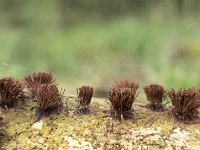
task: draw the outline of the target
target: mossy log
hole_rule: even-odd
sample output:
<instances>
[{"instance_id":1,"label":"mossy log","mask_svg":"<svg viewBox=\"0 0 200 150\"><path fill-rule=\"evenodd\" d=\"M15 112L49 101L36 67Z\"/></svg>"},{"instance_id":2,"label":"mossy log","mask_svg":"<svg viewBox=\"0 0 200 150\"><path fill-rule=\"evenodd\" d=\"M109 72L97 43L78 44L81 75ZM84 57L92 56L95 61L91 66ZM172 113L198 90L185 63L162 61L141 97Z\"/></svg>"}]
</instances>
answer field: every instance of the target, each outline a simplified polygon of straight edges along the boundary
<instances>
[{"instance_id":1,"label":"mossy log","mask_svg":"<svg viewBox=\"0 0 200 150\"><path fill-rule=\"evenodd\" d=\"M165 106L163 112L153 112L145 107L147 103L136 100L133 105L134 115L132 119L120 121L106 117L106 113L110 107L106 99L93 98L91 104L91 109L94 113L87 115L74 115L73 112L78 107L78 103L73 99L68 99L68 111L65 111L59 114L53 114L35 123L34 120L33 102L29 102L21 109L15 109L1 110L0 114L6 118L7 122L1 128L6 131L6 135L2 137L3 141L1 148L6 149L117 149L184 149L200 149L200 124L196 122L188 124L174 120L171 114L171 110L169 106Z\"/></svg>"}]
</instances>

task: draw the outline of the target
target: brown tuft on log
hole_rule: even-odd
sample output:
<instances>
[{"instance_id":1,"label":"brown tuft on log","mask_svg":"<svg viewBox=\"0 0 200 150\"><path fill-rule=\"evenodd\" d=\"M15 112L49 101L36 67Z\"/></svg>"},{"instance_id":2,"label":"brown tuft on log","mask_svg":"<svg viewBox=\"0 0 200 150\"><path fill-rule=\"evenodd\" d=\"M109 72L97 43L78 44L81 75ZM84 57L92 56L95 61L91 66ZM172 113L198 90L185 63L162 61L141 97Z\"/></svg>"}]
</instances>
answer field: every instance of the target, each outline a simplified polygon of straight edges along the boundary
<instances>
[{"instance_id":1,"label":"brown tuft on log","mask_svg":"<svg viewBox=\"0 0 200 150\"><path fill-rule=\"evenodd\" d=\"M56 85L52 84L43 84L39 86L37 92L37 101L35 115L36 120L38 120L43 116L49 115L50 114L54 112L58 112L62 106L62 97L64 93L60 93Z\"/></svg>"},{"instance_id":2,"label":"brown tuft on log","mask_svg":"<svg viewBox=\"0 0 200 150\"><path fill-rule=\"evenodd\" d=\"M35 98L37 93L38 87L39 86L42 84L52 84L54 82L53 77L54 76L50 73L46 72L35 72L31 75L29 75L24 78L24 81L28 89L30 89L31 93L31 97L34 98Z\"/></svg>"},{"instance_id":3,"label":"brown tuft on log","mask_svg":"<svg viewBox=\"0 0 200 150\"><path fill-rule=\"evenodd\" d=\"M17 81L16 81L11 77L5 77L0 79L0 106L7 107L15 107L19 105L21 103L22 105L22 103L26 97L27 97L25 92L23 91L24 87L24 86L21 82Z\"/></svg>"},{"instance_id":4,"label":"brown tuft on log","mask_svg":"<svg viewBox=\"0 0 200 150\"><path fill-rule=\"evenodd\" d=\"M2 126L4 122L4 118L0 116L0 126Z\"/></svg>"},{"instance_id":5,"label":"brown tuft on log","mask_svg":"<svg viewBox=\"0 0 200 150\"><path fill-rule=\"evenodd\" d=\"M92 102L91 101L93 94L94 91L92 87L86 86L82 86L81 88L77 89L78 99L80 103L80 105L88 105Z\"/></svg>"},{"instance_id":6,"label":"brown tuft on log","mask_svg":"<svg viewBox=\"0 0 200 150\"><path fill-rule=\"evenodd\" d=\"M197 111L198 107L200 107L200 92L199 88L194 87L187 89L181 89L177 91L176 91L173 89L167 93L170 98L173 106L172 113L175 118L179 120L186 121L190 121L196 119L198 116L199 111L198 113L198 109Z\"/></svg>"},{"instance_id":7,"label":"brown tuft on log","mask_svg":"<svg viewBox=\"0 0 200 150\"><path fill-rule=\"evenodd\" d=\"M136 91L137 90L139 86L138 82L131 80L121 80L117 82L116 82L114 86L112 87L115 88L129 88Z\"/></svg>"},{"instance_id":8,"label":"brown tuft on log","mask_svg":"<svg viewBox=\"0 0 200 150\"><path fill-rule=\"evenodd\" d=\"M88 86L82 86L82 87L77 89L78 98L79 104L80 102L78 109L73 113L78 114L82 114L82 115L91 113L91 111L89 107L89 105L90 105L94 90L92 87Z\"/></svg>"},{"instance_id":9,"label":"brown tuft on log","mask_svg":"<svg viewBox=\"0 0 200 150\"><path fill-rule=\"evenodd\" d=\"M149 102L149 104L147 105L151 110L156 111L161 111L163 110L163 106L162 105L163 99L165 92L164 88L163 87L163 86L156 84L152 84L148 86L146 86L143 88L146 95L147 99Z\"/></svg>"},{"instance_id":10,"label":"brown tuft on log","mask_svg":"<svg viewBox=\"0 0 200 150\"><path fill-rule=\"evenodd\" d=\"M37 107L42 108L40 109L45 109L52 106L59 105L61 102L61 96L57 87L55 86L57 85L51 84L43 84L39 86L37 93Z\"/></svg>"},{"instance_id":11,"label":"brown tuft on log","mask_svg":"<svg viewBox=\"0 0 200 150\"><path fill-rule=\"evenodd\" d=\"M136 97L136 93L139 86L137 82L133 81L125 80L124 81L120 81L115 84L109 91L109 97L108 97L111 104L111 108L108 113L110 117L115 118L121 120L131 118L133 117L132 107L134 100L135 102Z\"/></svg>"}]
</instances>

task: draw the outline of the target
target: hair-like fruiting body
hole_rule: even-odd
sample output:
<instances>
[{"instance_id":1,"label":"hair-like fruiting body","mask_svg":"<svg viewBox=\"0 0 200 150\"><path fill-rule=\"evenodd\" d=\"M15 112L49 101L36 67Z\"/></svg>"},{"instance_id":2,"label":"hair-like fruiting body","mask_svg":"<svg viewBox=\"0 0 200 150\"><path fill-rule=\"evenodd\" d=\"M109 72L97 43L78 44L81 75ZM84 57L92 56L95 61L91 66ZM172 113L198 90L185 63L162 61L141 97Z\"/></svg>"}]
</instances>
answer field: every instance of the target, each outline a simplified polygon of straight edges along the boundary
<instances>
[{"instance_id":1,"label":"hair-like fruiting body","mask_svg":"<svg viewBox=\"0 0 200 150\"><path fill-rule=\"evenodd\" d=\"M5 77L0 79L0 106L5 107L11 108L12 107L17 107L23 104L24 101L27 97L26 93L22 90L24 90L24 86L20 81L16 81L11 77Z\"/></svg>"},{"instance_id":2,"label":"hair-like fruiting body","mask_svg":"<svg viewBox=\"0 0 200 150\"><path fill-rule=\"evenodd\" d=\"M163 87L163 86L156 84L152 84L148 86L146 86L144 87L144 91L146 95L147 101L149 101L149 105L148 103L147 107L154 111L163 111L163 105L162 105L165 92L165 91Z\"/></svg>"},{"instance_id":3,"label":"hair-like fruiting body","mask_svg":"<svg viewBox=\"0 0 200 150\"><path fill-rule=\"evenodd\" d=\"M4 122L5 119L1 116L0 117L0 126L2 126Z\"/></svg>"},{"instance_id":4,"label":"hair-like fruiting body","mask_svg":"<svg viewBox=\"0 0 200 150\"><path fill-rule=\"evenodd\" d=\"M191 87L193 88L185 89L180 89L176 91L173 88L172 90L168 92L168 96L170 97L173 108L172 109L172 113L174 117L178 120L185 121L191 121L197 118L199 113L197 109L200 107L200 92L199 88Z\"/></svg>"},{"instance_id":5,"label":"hair-like fruiting body","mask_svg":"<svg viewBox=\"0 0 200 150\"><path fill-rule=\"evenodd\" d=\"M132 91L137 91L137 90L139 86L138 82L133 80L122 80L118 81L111 87L116 88L128 88L134 90Z\"/></svg>"},{"instance_id":6,"label":"hair-like fruiting body","mask_svg":"<svg viewBox=\"0 0 200 150\"><path fill-rule=\"evenodd\" d=\"M55 80L53 79L53 75L51 73L45 72L34 72L33 74L29 75L28 74L25 78L24 76L24 81L27 87L30 91L31 92L31 96L32 98L36 98L37 90L38 90L38 86L40 86L42 84L52 84Z\"/></svg>"},{"instance_id":7,"label":"hair-like fruiting body","mask_svg":"<svg viewBox=\"0 0 200 150\"><path fill-rule=\"evenodd\" d=\"M57 113L61 111L63 107L62 102L62 97L64 93L60 93L56 85L52 84L43 84L39 86L37 92L37 102L35 110L35 119L36 121L40 120L43 116L47 116L53 113Z\"/></svg>"},{"instance_id":8,"label":"hair-like fruiting body","mask_svg":"<svg viewBox=\"0 0 200 150\"><path fill-rule=\"evenodd\" d=\"M108 112L108 116L113 118L121 120L124 119L128 119L133 117L133 111L132 106L134 101L135 101L137 93L137 90L139 86L137 82L128 80L123 80L125 81L120 81L116 83L113 87L111 87L109 91L109 95L108 98L111 104L111 107L109 111Z\"/></svg>"},{"instance_id":9,"label":"hair-like fruiting body","mask_svg":"<svg viewBox=\"0 0 200 150\"><path fill-rule=\"evenodd\" d=\"M90 105L94 90L92 87L88 86L82 86L82 87L77 89L78 98L79 104L78 108L76 109L74 113L77 114L83 115L88 114L92 113L91 112L91 110L89 106Z\"/></svg>"}]
</instances>

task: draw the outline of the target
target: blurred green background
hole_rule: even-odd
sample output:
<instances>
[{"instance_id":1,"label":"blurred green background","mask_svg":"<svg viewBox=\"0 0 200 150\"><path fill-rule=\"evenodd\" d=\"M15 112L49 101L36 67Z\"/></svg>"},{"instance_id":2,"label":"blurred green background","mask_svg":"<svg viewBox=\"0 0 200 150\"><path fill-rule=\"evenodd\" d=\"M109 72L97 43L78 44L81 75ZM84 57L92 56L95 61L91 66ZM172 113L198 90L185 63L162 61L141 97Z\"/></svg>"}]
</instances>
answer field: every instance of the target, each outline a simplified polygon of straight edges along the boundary
<instances>
[{"instance_id":1,"label":"blurred green background","mask_svg":"<svg viewBox=\"0 0 200 150\"><path fill-rule=\"evenodd\" d=\"M11 75L19 79L35 71L51 71L60 85L60 87L66 88L67 93L76 93L75 88L85 84L93 85L96 90L97 96L105 96L105 92L116 80L123 79L133 79L139 81L141 86L151 83L158 83L162 84L167 88L175 88L195 86L199 86L200 68L200 0L0 0L0 76Z\"/></svg>"}]
</instances>

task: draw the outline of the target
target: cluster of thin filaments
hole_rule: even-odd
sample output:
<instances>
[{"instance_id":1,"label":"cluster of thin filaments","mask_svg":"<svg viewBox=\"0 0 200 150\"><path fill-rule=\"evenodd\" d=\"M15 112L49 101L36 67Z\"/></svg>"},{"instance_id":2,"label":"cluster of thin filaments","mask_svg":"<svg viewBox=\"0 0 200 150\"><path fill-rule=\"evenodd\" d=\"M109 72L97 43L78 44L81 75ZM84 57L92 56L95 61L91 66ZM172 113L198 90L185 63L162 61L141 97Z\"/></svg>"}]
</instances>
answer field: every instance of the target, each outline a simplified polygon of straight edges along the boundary
<instances>
[{"instance_id":1,"label":"cluster of thin filaments","mask_svg":"<svg viewBox=\"0 0 200 150\"><path fill-rule=\"evenodd\" d=\"M77 89L78 99L80 103L81 107L83 105L88 105L92 102L91 101L93 94L94 91L92 87L86 86L82 86L81 88Z\"/></svg>"},{"instance_id":2,"label":"cluster of thin filaments","mask_svg":"<svg viewBox=\"0 0 200 150\"><path fill-rule=\"evenodd\" d=\"M11 77L5 77L0 79L0 105L2 106L13 107L15 106L17 102L22 101L23 101L26 96L25 97L25 92L23 91L24 87L22 83L18 81L16 81Z\"/></svg>"},{"instance_id":3,"label":"cluster of thin filaments","mask_svg":"<svg viewBox=\"0 0 200 150\"><path fill-rule=\"evenodd\" d=\"M62 97L64 93L60 93L56 85L52 84L43 84L39 86L37 92L37 102L35 112L35 120L38 120L44 116L50 115L52 113L61 111L60 110L61 107L62 109Z\"/></svg>"},{"instance_id":4,"label":"cluster of thin filaments","mask_svg":"<svg viewBox=\"0 0 200 150\"><path fill-rule=\"evenodd\" d=\"M41 108L42 109L47 109L47 108L52 106L59 105L61 102L61 97L62 97L60 93L59 92L58 87L57 89L56 85L52 84L43 84L38 87L37 96L37 107Z\"/></svg>"},{"instance_id":5,"label":"cluster of thin filaments","mask_svg":"<svg viewBox=\"0 0 200 150\"><path fill-rule=\"evenodd\" d=\"M192 120L196 119L198 117L198 113L197 108L200 107L200 95L199 88L196 88L192 87L194 88L185 89L181 89L177 91L176 92L173 88L172 90L168 92L168 96L170 97L173 107L172 112L173 115L176 119L185 121Z\"/></svg>"},{"instance_id":6,"label":"cluster of thin filaments","mask_svg":"<svg viewBox=\"0 0 200 150\"><path fill-rule=\"evenodd\" d=\"M78 109L73 113L78 114L87 114L91 113L91 111L89 107L89 105L90 105L94 90L92 87L88 86L82 86L82 87L77 89L78 98L79 104L80 102Z\"/></svg>"},{"instance_id":7,"label":"cluster of thin filaments","mask_svg":"<svg viewBox=\"0 0 200 150\"><path fill-rule=\"evenodd\" d=\"M14 107L19 101L23 101L27 96L24 90L24 82L26 86L26 87L30 89L32 93L32 96L37 97L35 116L39 119L41 116L49 114L58 110L62 107L62 99L64 92L59 92L58 88L54 83L53 77L51 73L43 72L38 72L31 75L26 76L22 82L16 81L11 77L5 77L0 79L0 106L7 107ZM133 111L132 106L137 96L137 90L139 86L137 82L130 80L122 80L117 82L110 88L108 98L110 102L111 107L108 112L108 116L119 119L127 119L133 117ZM176 119L184 121L193 120L197 118L199 113L197 109L200 107L200 87L193 87L188 89L180 89L176 91L173 89L167 92L166 93L170 97L173 108L172 109L172 114ZM156 84L152 84L144 87L144 91L149 102L150 109L158 111L163 110L162 104L165 93L163 86ZM87 86L83 86L77 90L79 105L75 113L82 114L89 114L91 111L89 107L94 91L93 87ZM0 121L2 119L0 116Z\"/></svg>"},{"instance_id":8,"label":"cluster of thin filaments","mask_svg":"<svg viewBox=\"0 0 200 150\"><path fill-rule=\"evenodd\" d=\"M134 81L124 80L125 81L120 81L115 84L109 91L109 95L108 97L111 104L111 108L109 112L109 116L114 117L112 118L123 119L127 119L132 117L133 116L132 109L133 102L135 101L136 96L136 92L138 88L138 83Z\"/></svg>"},{"instance_id":9,"label":"cluster of thin filaments","mask_svg":"<svg viewBox=\"0 0 200 150\"><path fill-rule=\"evenodd\" d=\"M53 77L54 76L50 73L46 72L36 72L31 75L26 76L24 79L24 81L28 89L30 89L31 93L31 95L33 98L36 97L37 92L38 88L38 86L40 86L42 84L52 84L54 82Z\"/></svg>"},{"instance_id":10,"label":"cluster of thin filaments","mask_svg":"<svg viewBox=\"0 0 200 150\"><path fill-rule=\"evenodd\" d=\"M149 108L155 111L159 111L163 109L163 108L162 104L165 91L164 90L163 86L156 84L152 84L148 86L146 86L144 87L144 91L146 95L147 99L148 100L150 104L147 106L151 107Z\"/></svg>"}]
</instances>

